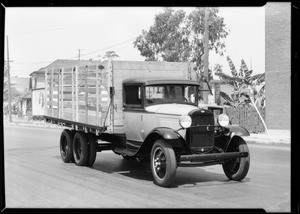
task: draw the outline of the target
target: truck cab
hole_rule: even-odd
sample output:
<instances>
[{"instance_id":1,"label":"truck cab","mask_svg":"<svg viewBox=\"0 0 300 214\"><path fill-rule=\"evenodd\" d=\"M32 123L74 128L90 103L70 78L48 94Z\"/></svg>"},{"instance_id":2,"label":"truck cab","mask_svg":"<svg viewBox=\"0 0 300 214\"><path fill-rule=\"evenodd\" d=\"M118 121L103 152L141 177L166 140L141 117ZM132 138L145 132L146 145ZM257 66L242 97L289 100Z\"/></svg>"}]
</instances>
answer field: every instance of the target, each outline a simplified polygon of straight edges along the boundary
<instances>
[{"instance_id":1,"label":"truck cab","mask_svg":"<svg viewBox=\"0 0 300 214\"><path fill-rule=\"evenodd\" d=\"M122 149L117 149L114 151L123 155L124 159L137 158L144 161L150 161L154 178L157 184L164 186L169 185L172 181L174 172L167 174L167 156L173 156L176 166L187 166L221 164L226 164L226 160L230 160L238 158L243 158L247 159L249 153L248 150L239 150L240 144L246 145L240 136L249 134L244 128L236 126L230 126L228 117L223 114L219 114L216 119L214 114L211 110L198 107L198 97L200 84L196 81L191 80L173 79L151 79L131 78L123 81L123 104L124 126L126 146ZM248 168L243 165L237 169L245 168L241 176L236 177L237 181L241 179L247 174ZM233 151L224 155L230 144L238 144ZM231 178L237 172L232 173L228 173ZM172 171L177 171L171 167L168 168Z\"/></svg>"}]
</instances>

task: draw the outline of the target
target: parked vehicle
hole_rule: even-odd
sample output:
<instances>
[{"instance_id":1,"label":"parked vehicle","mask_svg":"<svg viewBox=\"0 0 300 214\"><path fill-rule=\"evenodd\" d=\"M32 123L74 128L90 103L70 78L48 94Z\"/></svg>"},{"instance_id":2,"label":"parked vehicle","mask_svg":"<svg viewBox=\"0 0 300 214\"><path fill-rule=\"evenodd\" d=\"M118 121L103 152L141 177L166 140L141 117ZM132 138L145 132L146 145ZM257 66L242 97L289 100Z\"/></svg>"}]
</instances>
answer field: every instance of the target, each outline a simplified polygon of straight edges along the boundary
<instances>
[{"instance_id":1,"label":"parked vehicle","mask_svg":"<svg viewBox=\"0 0 300 214\"><path fill-rule=\"evenodd\" d=\"M198 107L198 97L200 85L197 81L191 80L194 78L190 63L109 61L89 66L46 70L45 76L47 100L45 118L47 122L59 124L71 128L63 130L60 140L60 148L61 156L64 162L74 162L79 166L91 166L95 161L96 153L105 150L110 150L126 159L137 159L141 162L146 162L150 163L154 181L157 185L165 187L172 185L176 175L177 167L186 167L214 165L221 164L225 174L229 179L239 181L245 178L249 169L250 157L247 145L241 136L249 136L248 130L236 125L229 125L228 115L222 114L217 115L217 124L215 124L214 113L210 110Z\"/></svg>"}]
</instances>

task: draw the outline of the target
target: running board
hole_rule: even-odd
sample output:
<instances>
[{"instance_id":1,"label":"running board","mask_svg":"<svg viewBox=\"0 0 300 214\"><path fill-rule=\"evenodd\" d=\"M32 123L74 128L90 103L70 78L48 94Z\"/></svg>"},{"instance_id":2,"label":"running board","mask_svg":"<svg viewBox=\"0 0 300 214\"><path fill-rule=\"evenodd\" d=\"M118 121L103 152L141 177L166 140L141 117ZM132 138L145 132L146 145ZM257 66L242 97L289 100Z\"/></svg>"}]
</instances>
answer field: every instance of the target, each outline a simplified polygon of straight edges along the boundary
<instances>
[{"instance_id":1,"label":"running board","mask_svg":"<svg viewBox=\"0 0 300 214\"><path fill-rule=\"evenodd\" d=\"M181 162L178 163L178 167L199 167L208 166L220 164L224 164L224 161L211 161L213 162L209 162L199 163L200 162L194 163L184 163L186 162L181 163Z\"/></svg>"},{"instance_id":2,"label":"running board","mask_svg":"<svg viewBox=\"0 0 300 214\"><path fill-rule=\"evenodd\" d=\"M135 155L136 153L136 152L124 149L125 148L116 148L115 147L114 152L121 155L130 156L130 157Z\"/></svg>"}]
</instances>

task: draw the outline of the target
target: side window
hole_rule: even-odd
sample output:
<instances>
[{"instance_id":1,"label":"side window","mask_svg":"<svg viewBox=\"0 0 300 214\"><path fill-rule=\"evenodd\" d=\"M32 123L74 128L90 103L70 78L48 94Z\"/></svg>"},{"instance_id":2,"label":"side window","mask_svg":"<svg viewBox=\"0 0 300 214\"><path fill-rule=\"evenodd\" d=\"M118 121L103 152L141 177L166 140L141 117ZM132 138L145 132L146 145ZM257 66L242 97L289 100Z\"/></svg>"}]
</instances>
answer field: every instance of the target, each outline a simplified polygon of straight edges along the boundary
<instances>
[{"instance_id":1,"label":"side window","mask_svg":"<svg viewBox=\"0 0 300 214\"><path fill-rule=\"evenodd\" d=\"M137 85L128 85L124 86L124 96L125 94L124 100L124 104L130 106L141 107L142 105L142 95L141 86Z\"/></svg>"}]
</instances>

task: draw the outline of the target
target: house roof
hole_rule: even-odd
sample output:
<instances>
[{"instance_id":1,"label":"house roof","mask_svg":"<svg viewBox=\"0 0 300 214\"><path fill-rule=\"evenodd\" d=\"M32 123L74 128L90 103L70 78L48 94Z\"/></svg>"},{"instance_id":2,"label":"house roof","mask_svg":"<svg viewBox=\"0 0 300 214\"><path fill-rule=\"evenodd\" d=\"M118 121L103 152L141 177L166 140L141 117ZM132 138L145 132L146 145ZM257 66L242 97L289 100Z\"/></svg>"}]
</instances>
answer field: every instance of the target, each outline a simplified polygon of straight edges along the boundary
<instances>
[{"instance_id":1,"label":"house roof","mask_svg":"<svg viewBox=\"0 0 300 214\"><path fill-rule=\"evenodd\" d=\"M92 65L93 63L93 61L87 60L74 60L58 59L53 62L45 67L41 68L38 70L31 73L30 76L32 76L34 74L44 74L45 70L46 69L57 68L70 67L75 66L88 65Z\"/></svg>"}]
</instances>

